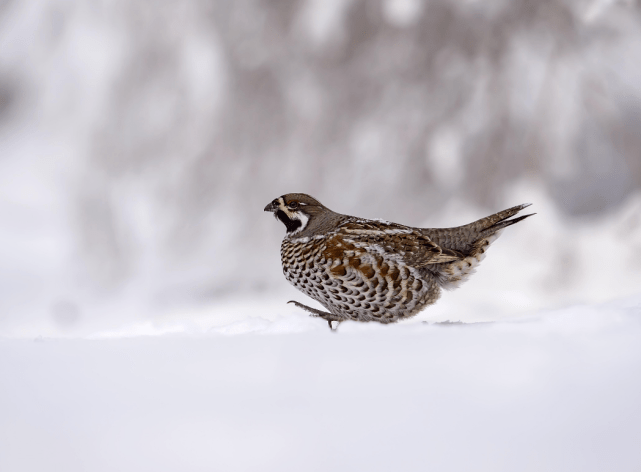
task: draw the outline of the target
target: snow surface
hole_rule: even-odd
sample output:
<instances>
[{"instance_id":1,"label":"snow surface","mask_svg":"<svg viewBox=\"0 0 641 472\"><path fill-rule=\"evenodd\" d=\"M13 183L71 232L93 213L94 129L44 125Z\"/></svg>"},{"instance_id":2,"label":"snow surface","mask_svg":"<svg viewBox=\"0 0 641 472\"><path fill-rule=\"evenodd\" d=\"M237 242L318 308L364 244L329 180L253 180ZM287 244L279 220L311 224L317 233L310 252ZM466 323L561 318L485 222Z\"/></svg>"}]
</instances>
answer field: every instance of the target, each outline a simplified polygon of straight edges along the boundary
<instances>
[{"instance_id":1,"label":"snow surface","mask_svg":"<svg viewBox=\"0 0 641 472\"><path fill-rule=\"evenodd\" d=\"M336 334L329 331L324 322L304 316L253 318L207 329L195 324L148 326L75 338L0 338L0 470L5 471L324 471L328 470L543 471L640 471L641 462L641 295L609 303L570 307L517 320L470 324L403 323L389 326L343 323Z\"/></svg>"}]
</instances>

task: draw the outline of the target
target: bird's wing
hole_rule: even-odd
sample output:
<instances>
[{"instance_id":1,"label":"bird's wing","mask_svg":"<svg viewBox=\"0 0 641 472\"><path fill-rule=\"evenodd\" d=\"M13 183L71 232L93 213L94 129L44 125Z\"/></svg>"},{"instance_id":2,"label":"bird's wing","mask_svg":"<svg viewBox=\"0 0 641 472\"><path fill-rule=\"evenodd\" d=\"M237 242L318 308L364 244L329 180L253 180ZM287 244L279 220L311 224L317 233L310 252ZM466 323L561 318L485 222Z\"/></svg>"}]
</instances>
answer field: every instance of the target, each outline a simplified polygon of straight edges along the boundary
<instances>
[{"instance_id":1,"label":"bird's wing","mask_svg":"<svg viewBox=\"0 0 641 472\"><path fill-rule=\"evenodd\" d=\"M392 223L363 220L353 220L343 223L335 236L342 238L346 244L376 252L383 256L398 258L408 265L417 268L432 264L446 263L461 259L465 257L460 253L442 247L433 242L430 238L411 228L405 226Z\"/></svg>"}]
</instances>

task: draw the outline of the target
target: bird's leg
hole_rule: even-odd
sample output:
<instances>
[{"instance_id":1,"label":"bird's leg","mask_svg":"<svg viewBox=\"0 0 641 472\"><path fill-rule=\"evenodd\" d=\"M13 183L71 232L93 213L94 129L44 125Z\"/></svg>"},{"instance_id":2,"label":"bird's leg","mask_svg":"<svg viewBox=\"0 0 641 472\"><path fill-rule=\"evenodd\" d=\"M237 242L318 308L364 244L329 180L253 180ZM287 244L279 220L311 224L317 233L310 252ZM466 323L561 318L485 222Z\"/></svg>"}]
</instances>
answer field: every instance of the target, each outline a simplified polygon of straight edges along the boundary
<instances>
[{"instance_id":1,"label":"bird's leg","mask_svg":"<svg viewBox=\"0 0 641 472\"><path fill-rule=\"evenodd\" d=\"M313 317L320 317L324 319L328 322L329 326L332 331L336 331L340 322L344 320L339 317L328 312L323 311L309 307L296 301L292 301L287 302L295 304L298 307L309 312ZM337 321L337 325L335 329L332 326L332 321Z\"/></svg>"},{"instance_id":2,"label":"bird's leg","mask_svg":"<svg viewBox=\"0 0 641 472\"><path fill-rule=\"evenodd\" d=\"M342 321L342 320L335 321L337 322L336 328L332 327L332 320L328 320L328 324L331 331L336 332L338 328L338 327Z\"/></svg>"}]
</instances>

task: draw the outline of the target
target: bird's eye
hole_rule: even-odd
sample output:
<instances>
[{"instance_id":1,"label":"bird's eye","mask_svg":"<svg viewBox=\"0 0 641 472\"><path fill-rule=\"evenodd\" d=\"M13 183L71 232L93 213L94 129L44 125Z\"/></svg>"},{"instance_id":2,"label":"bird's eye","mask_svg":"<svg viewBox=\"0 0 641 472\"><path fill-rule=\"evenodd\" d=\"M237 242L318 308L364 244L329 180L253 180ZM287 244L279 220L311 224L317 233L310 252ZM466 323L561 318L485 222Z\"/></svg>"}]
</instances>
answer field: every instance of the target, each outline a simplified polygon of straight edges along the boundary
<instances>
[{"instance_id":1,"label":"bird's eye","mask_svg":"<svg viewBox=\"0 0 641 472\"><path fill-rule=\"evenodd\" d=\"M299 204L298 202L294 201L288 204L289 208L294 209L298 208Z\"/></svg>"}]
</instances>

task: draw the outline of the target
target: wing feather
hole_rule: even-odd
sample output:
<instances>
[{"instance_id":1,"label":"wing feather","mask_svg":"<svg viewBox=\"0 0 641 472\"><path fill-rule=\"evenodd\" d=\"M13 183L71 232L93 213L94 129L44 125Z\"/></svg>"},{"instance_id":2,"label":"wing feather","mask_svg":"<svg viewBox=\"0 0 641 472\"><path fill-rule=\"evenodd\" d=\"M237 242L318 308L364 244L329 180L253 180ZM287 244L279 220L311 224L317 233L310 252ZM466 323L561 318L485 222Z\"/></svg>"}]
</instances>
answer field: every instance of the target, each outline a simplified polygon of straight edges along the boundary
<instances>
[{"instance_id":1,"label":"wing feather","mask_svg":"<svg viewBox=\"0 0 641 472\"><path fill-rule=\"evenodd\" d=\"M407 265L418 268L431 264L446 263L462 259L464 256L459 252L444 248L435 243L427 236L412 228L392 223L373 222L361 220L347 222L340 227L338 232L344 240L360 248L369 248L378 252L383 256L400 259Z\"/></svg>"}]
</instances>

